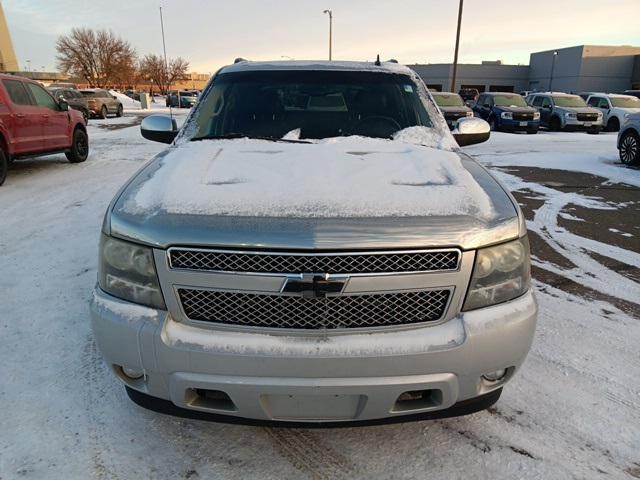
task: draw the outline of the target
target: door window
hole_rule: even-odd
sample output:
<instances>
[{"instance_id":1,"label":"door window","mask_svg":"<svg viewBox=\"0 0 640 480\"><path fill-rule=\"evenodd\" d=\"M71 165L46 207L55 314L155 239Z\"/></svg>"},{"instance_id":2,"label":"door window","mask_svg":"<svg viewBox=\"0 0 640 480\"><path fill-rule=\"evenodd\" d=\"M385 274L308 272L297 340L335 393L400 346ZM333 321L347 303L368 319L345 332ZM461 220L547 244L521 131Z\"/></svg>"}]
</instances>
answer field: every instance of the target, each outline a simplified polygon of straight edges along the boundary
<instances>
[{"instance_id":1,"label":"door window","mask_svg":"<svg viewBox=\"0 0 640 480\"><path fill-rule=\"evenodd\" d=\"M600 98L599 101L600 99L599 103L598 108L605 109L609 109L609 103L607 99L605 98Z\"/></svg>"},{"instance_id":2,"label":"door window","mask_svg":"<svg viewBox=\"0 0 640 480\"><path fill-rule=\"evenodd\" d=\"M543 97L542 104L541 104L543 108L546 107L551 107L551 101L549 97Z\"/></svg>"},{"instance_id":3,"label":"door window","mask_svg":"<svg viewBox=\"0 0 640 480\"><path fill-rule=\"evenodd\" d=\"M31 99L27 91L24 86L23 82L16 80L3 80L3 84L8 93L12 103L16 105L32 105Z\"/></svg>"},{"instance_id":4,"label":"door window","mask_svg":"<svg viewBox=\"0 0 640 480\"><path fill-rule=\"evenodd\" d=\"M532 104L533 106L540 107L542 106L543 98L544 97L536 96L533 101Z\"/></svg>"},{"instance_id":5,"label":"door window","mask_svg":"<svg viewBox=\"0 0 640 480\"><path fill-rule=\"evenodd\" d=\"M56 102L52 96L43 88L36 84L28 83L27 85L32 94L36 101L36 104L41 107L50 109L51 110L58 111L58 106Z\"/></svg>"}]
</instances>

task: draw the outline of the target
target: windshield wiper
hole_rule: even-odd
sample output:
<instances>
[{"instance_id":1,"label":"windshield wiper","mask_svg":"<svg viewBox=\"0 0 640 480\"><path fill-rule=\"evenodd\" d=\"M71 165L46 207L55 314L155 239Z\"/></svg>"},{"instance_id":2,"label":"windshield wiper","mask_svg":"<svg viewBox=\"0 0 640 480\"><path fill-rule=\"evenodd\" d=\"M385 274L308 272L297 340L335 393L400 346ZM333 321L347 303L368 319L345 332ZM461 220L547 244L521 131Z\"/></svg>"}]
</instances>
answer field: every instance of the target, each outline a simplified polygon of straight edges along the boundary
<instances>
[{"instance_id":1,"label":"windshield wiper","mask_svg":"<svg viewBox=\"0 0 640 480\"><path fill-rule=\"evenodd\" d=\"M229 133L222 135L208 135L196 137L192 138L191 141L208 140L231 139L235 139L244 138L262 140L270 141L274 142L297 143L303 143L307 144L311 142L305 140L287 139L277 137L269 136L261 136L251 135L240 133Z\"/></svg>"}]
</instances>

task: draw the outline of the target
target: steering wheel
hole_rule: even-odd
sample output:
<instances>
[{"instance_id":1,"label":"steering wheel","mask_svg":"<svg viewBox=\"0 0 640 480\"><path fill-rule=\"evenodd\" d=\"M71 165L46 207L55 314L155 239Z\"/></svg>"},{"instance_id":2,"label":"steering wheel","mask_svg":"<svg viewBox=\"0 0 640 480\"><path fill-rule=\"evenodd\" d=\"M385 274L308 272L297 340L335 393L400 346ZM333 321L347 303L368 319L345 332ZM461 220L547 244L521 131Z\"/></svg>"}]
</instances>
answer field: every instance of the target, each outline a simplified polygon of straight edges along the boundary
<instances>
[{"instance_id":1,"label":"steering wheel","mask_svg":"<svg viewBox=\"0 0 640 480\"><path fill-rule=\"evenodd\" d=\"M382 138L389 138L396 132L402 129L399 123L394 119L390 117L379 115L374 115L360 119L354 126L353 133L357 135L361 134L366 136Z\"/></svg>"}]
</instances>

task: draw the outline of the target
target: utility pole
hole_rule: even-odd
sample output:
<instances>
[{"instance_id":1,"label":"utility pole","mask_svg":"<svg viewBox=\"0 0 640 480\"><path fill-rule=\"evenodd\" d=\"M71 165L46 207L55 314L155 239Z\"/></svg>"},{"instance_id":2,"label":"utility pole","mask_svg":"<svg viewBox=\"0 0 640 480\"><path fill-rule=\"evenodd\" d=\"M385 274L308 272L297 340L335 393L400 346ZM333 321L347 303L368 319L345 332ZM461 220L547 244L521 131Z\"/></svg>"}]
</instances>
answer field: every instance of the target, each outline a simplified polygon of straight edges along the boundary
<instances>
[{"instance_id":1,"label":"utility pole","mask_svg":"<svg viewBox=\"0 0 640 480\"><path fill-rule=\"evenodd\" d=\"M324 13L329 15L329 61L333 60L332 59L332 10L328 9L323 12Z\"/></svg>"},{"instance_id":2,"label":"utility pole","mask_svg":"<svg viewBox=\"0 0 640 480\"><path fill-rule=\"evenodd\" d=\"M556 58L558 55L558 51L554 49L553 53L551 69L550 75L549 86L549 92L554 91L552 90L552 86L554 71Z\"/></svg>"},{"instance_id":3,"label":"utility pole","mask_svg":"<svg viewBox=\"0 0 640 480\"><path fill-rule=\"evenodd\" d=\"M455 92L455 85L457 73L458 54L459 48L459 44L461 28L461 24L463 8L463 0L460 0L459 5L458 17L457 24L457 29L455 47L454 56L452 77L451 86L451 92Z\"/></svg>"}]
</instances>

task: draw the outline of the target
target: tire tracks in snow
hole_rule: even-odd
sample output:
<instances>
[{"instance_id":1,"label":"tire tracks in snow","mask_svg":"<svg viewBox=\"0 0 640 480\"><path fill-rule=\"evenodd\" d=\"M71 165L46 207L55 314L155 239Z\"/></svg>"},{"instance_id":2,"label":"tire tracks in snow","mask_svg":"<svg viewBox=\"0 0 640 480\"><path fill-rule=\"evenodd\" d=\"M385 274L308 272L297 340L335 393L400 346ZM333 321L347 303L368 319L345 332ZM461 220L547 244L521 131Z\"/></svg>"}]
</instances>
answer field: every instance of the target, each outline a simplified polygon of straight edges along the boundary
<instances>
[{"instance_id":1,"label":"tire tracks in snow","mask_svg":"<svg viewBox=\"0 0 640 480\"><path fill-rule=\"evenodd\" d=\"M105 431L105 423L98 413L96 407L104 400L105 390L102 384L104 373L102 366L102 360L92 335L88 333L82 353L81 362L84 375L84 392L85 414L87 419L88 437L87 451L89 452L92 463L93 477L102 480L120 478L106 465L105 458L109 458L109 446L103 441L110 437Z\"/></svg>"},{"instance_id":2,"label":"tire tracks in snow","mask_svg":"<svg viewBox=\"0 0 640 480\"><path fill-rule=\"evenodd\" d=\"M306 430L266 427L264 430L282 456L288 460L291 464L315 480L352 478L357 477L358 471L354 463L349 459L329 446L318 440L316 436Z\"/></svg>"}]
</instances>

